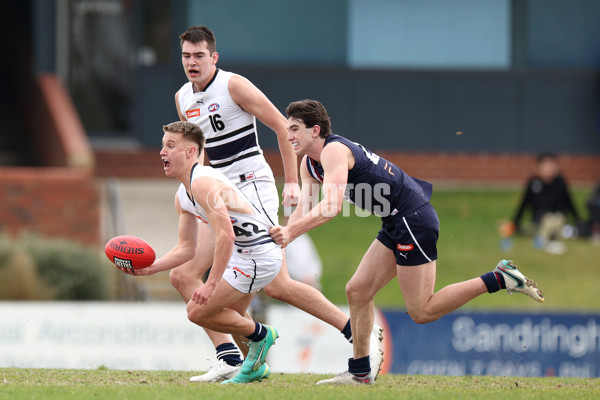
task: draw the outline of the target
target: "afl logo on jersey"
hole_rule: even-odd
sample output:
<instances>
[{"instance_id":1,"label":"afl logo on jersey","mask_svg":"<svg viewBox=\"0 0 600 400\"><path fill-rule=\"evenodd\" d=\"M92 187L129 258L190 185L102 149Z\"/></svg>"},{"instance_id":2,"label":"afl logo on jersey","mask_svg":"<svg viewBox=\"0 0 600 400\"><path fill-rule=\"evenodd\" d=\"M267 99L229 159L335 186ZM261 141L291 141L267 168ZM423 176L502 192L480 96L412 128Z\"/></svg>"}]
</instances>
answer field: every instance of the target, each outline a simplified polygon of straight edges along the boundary
<instances>
[{"instance_id":1,"label":"afl logo on jersey","mask_svg":"<svg viewBox=\"0 0 600 400\"><path fill-rule=\"evenodd\" d=\"M208 110L209 112L213 112L217 111L220 107L219 104L215 103L214 103L210 105L209 104Z\"/></svg>"},{"instance_id":2,"label":"afl logo on jersey","mask_svg":"<svg viewBox=\"0 0 600 400\"><path fill-rule=\"evenodd\" d=\"M200 116L200 109L199 108L195 109L186 111L186 115L187 119Z\"/></svg>"},{"instance_id":3,"label":"afl logo on jersey","mask_svg":"<svg viewBox=\"0 0 600 400\"><path fill-rule=\"evenodd\" d=\"M235 218L230 216L230 220L232 224L234 224L238 222L239 221Z\"/></svg>"}]
</instances>

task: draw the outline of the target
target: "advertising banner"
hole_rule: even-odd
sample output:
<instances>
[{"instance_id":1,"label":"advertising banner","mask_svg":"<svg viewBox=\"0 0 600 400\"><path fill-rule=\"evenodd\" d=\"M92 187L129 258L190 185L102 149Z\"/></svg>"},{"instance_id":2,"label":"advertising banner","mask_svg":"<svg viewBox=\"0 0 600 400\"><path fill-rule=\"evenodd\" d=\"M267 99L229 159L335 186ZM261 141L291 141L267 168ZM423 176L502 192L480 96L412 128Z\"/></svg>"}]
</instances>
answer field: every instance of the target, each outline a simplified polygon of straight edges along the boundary
<instances>
[{"instance_id":1,"label":"advertising banner","mask_svg":"<svg viewBox=\"0 0 600 400\"><path fill-rule=\"evenodd\" d=\"M392 362L389 372L401 374L523 376L600 377L600 315L573 313L470 313L454 312L430 324L420 325L413 322L405 312L395 311L384 311L387 328L387 335L392 337Z\"/></svg>"},{"instance_id":2,"label":"advertising banner","mask_svg":"<svg viewBox=\"0 0 600 400\"><path fill-rule=\"evenodd\" d=\"M206 371L215 360L215 349L203 330L188 320L184 304L177 302L116 303L108 302L0 302L0 367L53 368L97 368L153 370L185 370ZM600 314L581 313L454 312L431 324L418 325L402 310L376 310L375 322L384 328L384 361L382 373L440 375L458 375L600 377ZM337 329L296 308L281 303L266 307L266 321L278 329L280 336L267 359L272 372L334 374L347 370L347 359L352 356L352 346ZM348 307L342 308L348 314Z\"/></svg>"},{"instance_id":3,"label":"advertising banner","mask_svg":"<svg viewBox=\"0 0 600 400\"><path fill-rule=\"evenodd\" d=\"M0 367L59 368L93 369L103 367L115 369L164 370L207 370L216 357L214 347L203 330L188 320L184 303L153 303L71 302L0 302Z\"/></svg>"}]
</instances>

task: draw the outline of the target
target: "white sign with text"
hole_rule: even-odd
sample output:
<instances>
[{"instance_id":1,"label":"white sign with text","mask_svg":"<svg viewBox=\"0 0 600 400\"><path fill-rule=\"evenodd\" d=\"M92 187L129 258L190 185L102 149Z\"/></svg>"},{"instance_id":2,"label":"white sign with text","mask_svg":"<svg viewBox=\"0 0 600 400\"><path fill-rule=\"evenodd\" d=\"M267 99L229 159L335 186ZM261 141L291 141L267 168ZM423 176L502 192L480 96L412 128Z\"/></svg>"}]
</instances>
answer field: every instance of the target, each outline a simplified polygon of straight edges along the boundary
<instances>
[{"instance_id":1,"label":"white sign with text","mask_svg":"<svg viewBox=\"0 0 600 400\"><path fill-rule=\"evenodd\" d=\"M100 367L115 369L159 370L207 370L215 359L214 347L203 330L187 319L185 305L181 303L52 302L0 302L0 367L59 368L75 368L94 369Z\"/></svg>"}]
</instances>

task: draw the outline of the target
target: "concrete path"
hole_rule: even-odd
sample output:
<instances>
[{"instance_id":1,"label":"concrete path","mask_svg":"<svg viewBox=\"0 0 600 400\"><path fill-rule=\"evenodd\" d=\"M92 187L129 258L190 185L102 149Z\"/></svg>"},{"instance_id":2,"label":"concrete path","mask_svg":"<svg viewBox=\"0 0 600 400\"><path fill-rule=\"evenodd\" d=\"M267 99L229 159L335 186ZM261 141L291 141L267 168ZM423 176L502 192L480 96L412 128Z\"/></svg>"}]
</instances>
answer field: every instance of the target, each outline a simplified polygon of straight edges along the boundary
<instances>
[{"instance_id":1,"label":"concrete path","mask_svg":"<svg viewBox=\"0 0 600 400\"><path fill-rule=\"evenodd\" d=\"M174 206L174 196L179 185L176 180L164 179L138 179L113 178L100 180L99 184L102 189L101 225L102 233L105 242L114 236L126 234L140 237L146 241L154 248L157 258L163 255L176 245L178 240L178 219ZM161 272L149 277L129 277L117 270L117 284L130 287L126 290L131 297L137 297L141 300L181 300L179 295L171 285L168 279L168 271Z\"/></svg>"}]
</instances>

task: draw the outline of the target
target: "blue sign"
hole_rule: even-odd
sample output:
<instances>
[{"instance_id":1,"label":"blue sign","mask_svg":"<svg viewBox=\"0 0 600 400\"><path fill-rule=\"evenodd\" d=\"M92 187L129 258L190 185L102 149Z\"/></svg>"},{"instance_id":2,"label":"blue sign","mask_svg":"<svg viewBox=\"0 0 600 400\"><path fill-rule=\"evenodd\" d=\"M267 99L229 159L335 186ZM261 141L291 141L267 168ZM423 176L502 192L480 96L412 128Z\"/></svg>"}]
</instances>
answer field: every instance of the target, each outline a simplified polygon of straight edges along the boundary
<instances>
[{"instance_id":1,"label":"blue sign","mask_svg":"<svg viewBox=\"0 0 600 400\"><path fill-rule=\"evenodd\" d=\"M524 376L534 377L549 376L572 377L600 377L600 314L550 313L545 314L503 313L468 313L454 312L432 323L421 325L414 323L406 312L382 310L388 326L385 334L388 347L393 349L385 357L393 357L389 372L400 374Z\"/></svg>"}]
</instances>

